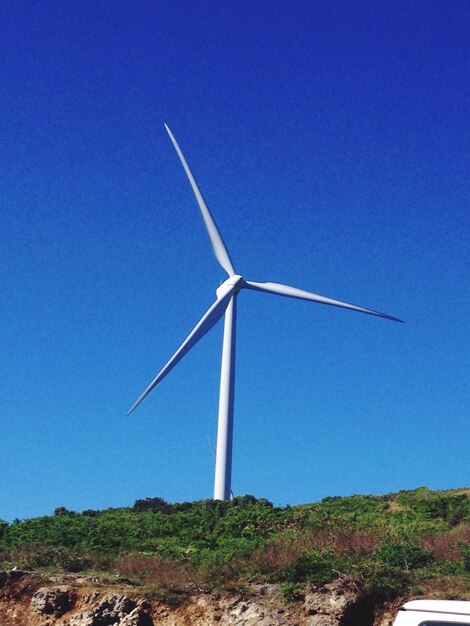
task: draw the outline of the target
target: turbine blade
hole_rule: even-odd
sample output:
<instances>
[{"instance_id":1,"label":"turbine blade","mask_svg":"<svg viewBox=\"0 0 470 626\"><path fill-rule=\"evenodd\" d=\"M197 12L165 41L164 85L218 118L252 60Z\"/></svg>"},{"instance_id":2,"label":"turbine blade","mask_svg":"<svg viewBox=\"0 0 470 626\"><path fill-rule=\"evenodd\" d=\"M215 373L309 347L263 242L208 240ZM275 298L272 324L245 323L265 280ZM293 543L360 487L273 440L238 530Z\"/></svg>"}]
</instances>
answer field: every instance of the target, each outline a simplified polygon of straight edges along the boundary
<instances>
[{"instance_id":1,"label":"turbine blade","mask_svg":"<svg viewBox=\"0 0 470 626\"><path fill-rule=\"evenodd\" d=\"M167 124L164 125L166 129L186 173L198 203L204 222L215 256L224 270L231 276L236 274L226 246L210 211L205 201L185 158L176 140Z\"/></svg>"},{"instance_id":2,"label":"turbine blade","mask_svg":"<svg viewBox=\"0 0 470 626\"><path fill-rule=\"evenodd\" d=\"M130 415L158 384L208 331L217 323L224 313L229 303L233 293L234 287L230 285L217 300L213 303L182 344L162 369L152 381L133 405L127 415Z\"/></svg>"},{"instance_id":3,"label":"turbine blade","mask_svg":"<svg viewBox=\"0 0 470 626\"><path fill-rule=\"evenodd\" d=\"M284 296L305 300L352 310L376 316L403 323L404 321L390 315L345 302L329 298L309 292L293 287L277 283L267 282L262 283L250 281L245 281L245 287L255 290L269 293Z\"/></svg>"}]
</instances>

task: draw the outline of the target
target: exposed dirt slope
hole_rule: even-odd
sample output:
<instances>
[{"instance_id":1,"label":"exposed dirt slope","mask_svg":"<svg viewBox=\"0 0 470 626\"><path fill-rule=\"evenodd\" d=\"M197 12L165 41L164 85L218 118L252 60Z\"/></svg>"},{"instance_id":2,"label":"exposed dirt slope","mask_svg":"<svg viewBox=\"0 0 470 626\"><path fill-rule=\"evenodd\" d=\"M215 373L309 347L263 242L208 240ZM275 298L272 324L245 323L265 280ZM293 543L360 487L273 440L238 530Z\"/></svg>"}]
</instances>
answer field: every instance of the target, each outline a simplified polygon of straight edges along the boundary
<instances>
[{"instance_id":1,"label":"exposed dirt slope","mask_svg":"<svg viewBox=\"0 0 470 626\"><path fill-rule=\"evenodd\" d=\"M389 626L402 599L388 606L374 604L359 585L351 580L340 580L313 591L295 602L287 604L282 600L279 585L250 585L242 593L190 594L178 607L148 599L139 594L135 587L87 577L71 576L52 576L47 578L36 573L14 571L0 572L0 626L207 626L217 624L221 626Z\"/></svg>"}]
</instances>

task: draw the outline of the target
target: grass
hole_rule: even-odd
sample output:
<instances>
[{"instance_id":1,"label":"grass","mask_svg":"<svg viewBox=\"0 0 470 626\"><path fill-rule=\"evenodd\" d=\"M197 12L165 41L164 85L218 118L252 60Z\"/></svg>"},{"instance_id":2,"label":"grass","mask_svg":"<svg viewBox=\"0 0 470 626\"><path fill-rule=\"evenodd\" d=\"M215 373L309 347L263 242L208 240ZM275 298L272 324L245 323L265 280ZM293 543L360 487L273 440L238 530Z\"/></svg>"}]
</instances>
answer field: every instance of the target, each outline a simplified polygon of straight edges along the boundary
<instances>
[{"instance_id":1,"label":"grass","mask_svg":"<svg viewBox=\"0 0 470 626\"><path fill-rule=\"evenodd\" d=\"M433 593L461 597L470 592L470 490L434 491L422 488L383 496L354 496L342 498L328 498L316 503L289 507L275 507L267 500L246 496L227 502L204 501L170 504L158 497L137 501L133 507L76 513L59 506L54 515L0 524L0 568L16 567L30 569L54 568L72 572L97 572L134 581L150 593L175 604L183 600L189 589L208 591L222 588L241 588L248 582L280 582L285 601L295 601L310 585L322 585L338 577L355 577L374 595L390 599L400 594L416 595Z\"/></svg>"}]
</instances>

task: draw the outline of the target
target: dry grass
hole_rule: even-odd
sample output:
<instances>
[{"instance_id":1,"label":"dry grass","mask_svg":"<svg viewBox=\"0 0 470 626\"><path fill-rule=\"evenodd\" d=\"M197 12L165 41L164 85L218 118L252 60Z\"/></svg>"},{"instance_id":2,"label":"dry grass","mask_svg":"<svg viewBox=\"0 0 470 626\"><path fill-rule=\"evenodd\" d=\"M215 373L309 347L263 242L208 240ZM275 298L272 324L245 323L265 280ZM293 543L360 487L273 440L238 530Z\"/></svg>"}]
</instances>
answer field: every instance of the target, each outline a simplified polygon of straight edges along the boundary
<instances>
[{"instance_id":1,"label":"dry grass","mask_svg":"<svg viewBox=\"0 0 470 626\"><path fill-rule=\"evenodd\" d=\"M129 554L117 561L115 565L119 575L145 582L147 584L152 584L157 585L163 588L182 588L196 584L195 579L195 572L190 568L174 562L166 561L156 556L144 556L137 554Z\"/></svg>"},{"instance_id":2,"label":"dry grass","mask_svg":"<svg viewBox=\"0 0 470 626\"><path fill-rule=\"evenodd\" d=\"M354 532L349 529L309 529L303 533L294 537L279 537L268 545L255 551L251 558L251 563L259 572L268 573L282 569L302 555L312 551L326 551L333 555L338 556L349 554L364 556L371 553L384 543L383 537L377 532L370 530L366 532Z\"/></svg>"},{"instance_id":3,"label":"dry grass","mask_svg":"<svg viewBox=\"0 0 470 626\"><path fill-rule=\"evenodd\" d=\"M423 538L420 543L420 547L431 551L436 558L440 559L457 559L461 557L462 553L462 544L470 545L470 525L465 524L441 534L431 535Z\"/></svg>"}]
</instances>

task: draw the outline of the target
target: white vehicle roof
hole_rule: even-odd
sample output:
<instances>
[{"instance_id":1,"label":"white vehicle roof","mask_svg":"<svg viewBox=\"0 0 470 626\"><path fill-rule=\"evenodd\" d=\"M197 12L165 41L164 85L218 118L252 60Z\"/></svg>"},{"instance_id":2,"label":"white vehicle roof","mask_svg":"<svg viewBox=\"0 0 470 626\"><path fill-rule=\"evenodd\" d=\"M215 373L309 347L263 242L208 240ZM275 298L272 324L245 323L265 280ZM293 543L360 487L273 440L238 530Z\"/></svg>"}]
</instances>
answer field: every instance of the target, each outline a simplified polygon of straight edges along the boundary
<instances>
[{"instance_id":1,"label":"white vehicle roof","mask_svg":"<svg viewBox=\"0 0 470 626\"><path fill-rule=\"evenodd\" d=\"M469 616L470 614L470 601L438 600L415 600L405 603L401 608L402 610L411 611L416 611L451 614Z\"/></svg>"}]
</instances>

